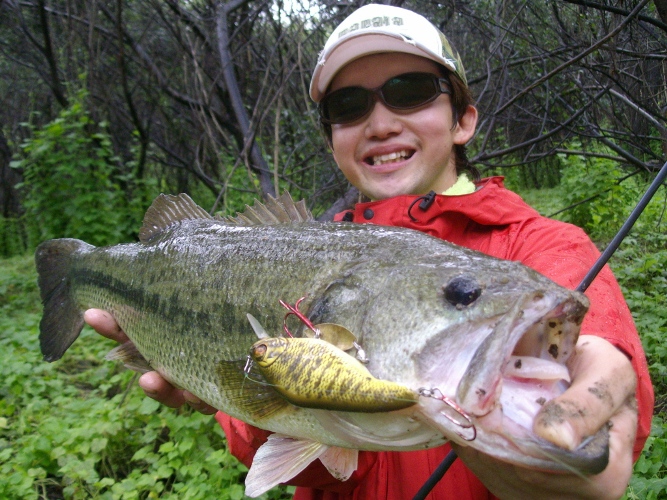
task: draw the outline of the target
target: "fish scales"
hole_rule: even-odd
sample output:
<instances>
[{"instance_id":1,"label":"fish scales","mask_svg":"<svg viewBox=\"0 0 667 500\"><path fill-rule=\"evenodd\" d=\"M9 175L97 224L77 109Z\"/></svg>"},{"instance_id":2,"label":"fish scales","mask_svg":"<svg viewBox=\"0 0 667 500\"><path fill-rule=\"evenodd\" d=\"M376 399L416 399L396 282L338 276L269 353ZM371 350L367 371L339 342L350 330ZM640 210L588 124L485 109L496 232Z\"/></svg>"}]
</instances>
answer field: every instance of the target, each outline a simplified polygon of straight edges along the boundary
<instances>
[{"instance_id":1,"label":"fish scales","mask_svg":"<svg viewBox=\"0 0 667 500\"><path fill-rule=\"evenodd\" d=\"M223 225L209 220L182 221L148 244L130 244L92 250L74 261L70 274L76 301L82 310L93 307L109 310L152 366L178 386L188 388L210 404L250 423L262 426L265 422L233 405L234 396L224 392L229 383L222 385L218 379L216 367L222 361L245 361L249 347L256 339L244 315L249 311L261 319L271 331L280 331L283 312L278 302L279 297L294 303L302 293L308 299L322 294L323 283L330 283L333 276L344 277L367 246L366 233L353 231L354 240L340 246L340 228L333 224L326 227L310 222L287 228L266 226L249 229ZM274 419L272 430L286 431L280 421L286 421L289 428L312 425L310 416L303 412L298 415L307 422L300 422L286 409L282 419ZM229 392L235 392L237 386L246 382L242 371L236 370L238 379ZM312 435L320 438L323 432L318 428ZM343 441L330 437L333 442L342 445ZM301 287L295 295L295 282Z\"/></svg>"},{"instance_id":2,"label":"fish scales","mask_svg":"<svg viewBox=\"0 0 667 500\"><path fill-rule=\"evenodd\" d=\"M37 250L36 261L44 309L40 330L41 349L47 361L59 359L82 330L84 309L95 307L110 311L144 358L169 381L192 392L211 405L249 423L283 435L349 449L384 450L422 449L454 440L513 463L555 470L601 471L607 463L605 433L595 436L596 446L564 451L532 434L532 418L539 407L534 401L548 401L562 392L567 383L543 379L531 369L531 379L520 379L520 372L505 370L515 355L526 367L532 358L543 363L564 366L574 348L587 305L584 295L565 289L519 263L498 260L409 229L368 225L306 221L268 224L213 219L184 195L159 197L146 214L139 242L99 248L71 239L45 241ZM421 394L416 404L401 410L373 413L304 408L286 401L275 389L243 370L251 347L258 339L246 316L251 313L273 337L281 333L286 312L279 301L294 305L302 298L299 308L313 324L334 323L351 331L368 356L367 370L378 380L393 382ZM461 438L461 427L444 417L444 399L427 395L438 394L457 402L464 418L474 423L477 436L471 444ZM294 369L309 377L323 376L315 366L295 362ZM296 337L304 337L304 326L292 318L287 323ZM290 205L275 218L299 212Z\"/></svg>"}]
</instances>

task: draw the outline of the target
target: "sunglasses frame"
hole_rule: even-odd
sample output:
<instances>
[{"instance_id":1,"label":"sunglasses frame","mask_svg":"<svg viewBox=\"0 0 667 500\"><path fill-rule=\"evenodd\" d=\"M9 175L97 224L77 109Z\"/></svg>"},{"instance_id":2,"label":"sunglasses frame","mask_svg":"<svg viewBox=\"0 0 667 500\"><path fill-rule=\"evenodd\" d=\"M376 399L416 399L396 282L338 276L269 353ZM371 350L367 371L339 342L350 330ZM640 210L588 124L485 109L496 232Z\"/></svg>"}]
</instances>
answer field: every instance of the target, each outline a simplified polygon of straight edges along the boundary
<instances>
[{"instance_id":1,"label":"sunglasses frame","mask_svg":"<svg viewBox=\"0 0 667 500\"><path fill-rule=\"evenodd\" d=\"M352 123L364 117L371 112L377 100L379 100L390 109L403 110L415 109L425 105L433 101L441 94L451 94L451 85L448 79L430 73L422 72L408 72L391 77L378 87L370 89L359 86L344 87L328 94L319 102L318 109L321 123L328 125ZM390 81L414 75L417 75L429 78L434 85L434 94L426 100L411 106L394 106L386 101L383 91L384 88ZM324 116L324 112L325 106L331 96L350 89L355 90L363 90L366 94L366 106L363 113L350 119L340 120L332 120Z\"/></svg>"}]
</instances>

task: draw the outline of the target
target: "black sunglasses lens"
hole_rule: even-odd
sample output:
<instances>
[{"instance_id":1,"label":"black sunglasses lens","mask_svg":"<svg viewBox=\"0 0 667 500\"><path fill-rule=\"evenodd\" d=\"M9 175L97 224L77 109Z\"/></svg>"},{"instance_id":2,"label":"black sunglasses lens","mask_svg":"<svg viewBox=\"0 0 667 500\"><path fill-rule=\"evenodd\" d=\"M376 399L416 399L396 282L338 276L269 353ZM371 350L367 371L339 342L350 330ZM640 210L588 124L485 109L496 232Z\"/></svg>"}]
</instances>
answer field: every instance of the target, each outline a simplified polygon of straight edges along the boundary
<instances>
[{"instance_id":1,"label":"black sunglasses lens","mask_svg":"<svg viewBox=\"0 0 667 500\"><path fill-rule=\"evenodd\" d=\"M385 102L391 107L399 109L408 109L420 106L428 102L438 95L438 93L433 76L425 74L407 74L393 78L386 82L382 89L382 94Z\"/></svg>"},{"instance_id":2,"label":"black sunglasses lens","mask_svg":"<svg viewBox=\"0 0 667 500\"><path fill-rule=\"evenodd\" d=\"M324 119L331 123L348 123L356 120L366 114L370 107L371 103L371 92L366 89L359 87L347 87L331 93L322 100L320 108L321 114Z\"/></svg>"},{"instance_id":3,"label":"black sunglasses lens","mask_svg":"<svg viewBox=\"0 0 667 500\"><path fill-rule=\"evenodd\" d=\"M392 78L386 82L380 89L372 90L360 87L346 87L333 92L323 98L319 106L321 117L325 123L332 123L341 124L353 122L367 114L373 105L374 94L379 94L386 105L395 109L409 109L418 107L432 101L442 92L438 86L438 79L434 75L426 73L407 73Z\"/></svg>"}]
</instances>

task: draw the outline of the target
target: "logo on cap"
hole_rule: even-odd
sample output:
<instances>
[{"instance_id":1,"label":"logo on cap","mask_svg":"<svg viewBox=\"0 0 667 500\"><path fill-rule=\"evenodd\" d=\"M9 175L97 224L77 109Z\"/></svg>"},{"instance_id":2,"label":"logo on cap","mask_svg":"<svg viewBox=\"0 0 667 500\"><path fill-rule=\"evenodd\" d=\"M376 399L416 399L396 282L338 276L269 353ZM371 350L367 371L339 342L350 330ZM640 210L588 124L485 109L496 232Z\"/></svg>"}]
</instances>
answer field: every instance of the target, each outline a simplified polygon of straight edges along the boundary
<instances>
[{"instance_id":1,"label":"logo on cap","mask_svg":"<svg viewBox=\"0 0 667 500\"><path fill-rule=\"evenodd\" d=\"M403 18L397 16L389 18L389 16L377 16L371 18L362 20L354 23L349 27L344 29L339 32L338 38L341 38L350 33L363 29L383 27L392 25L395 26L403 26L404 24Z\"/></svg>"}]
</instances>

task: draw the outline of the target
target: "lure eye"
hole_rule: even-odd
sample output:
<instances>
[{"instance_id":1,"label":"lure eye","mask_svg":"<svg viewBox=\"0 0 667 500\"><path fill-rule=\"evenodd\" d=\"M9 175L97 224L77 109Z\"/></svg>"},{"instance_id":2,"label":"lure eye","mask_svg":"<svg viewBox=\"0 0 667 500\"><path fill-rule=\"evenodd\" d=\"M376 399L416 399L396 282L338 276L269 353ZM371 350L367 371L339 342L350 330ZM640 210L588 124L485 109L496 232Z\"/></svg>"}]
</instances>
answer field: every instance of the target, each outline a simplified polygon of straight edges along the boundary
<instances>
[{"instance_id":1,"label":"lure eye","mask_svg":"<svg viewBox=\"0 0 667 500\"><path fill-rule=\"evenodd\" d=\"M449 303L455 306L467 306L473 303L480 297L482 290L476 279L466 276L460 276L451 280L448 284L443 286L445 298Z\"/></svg>"},{"instance_id":2,"label":"lure eye","mask_svg":"<svg viewBox=\"0 0 667 500\"><path fill-rule=\"evenodd\" d=\"M287 347L287 339L280 337L270 338L258 341L250 348L250 356L256 363L263 367L268 367L276 361L285 351Z\"/></svg>"},{"instance_id":3,"label":"lure eye","mask_svg":"<svg viewBox=\"0 0 667 500\"><path fill-rule=\"evenodd\" d=\"M260 359L265 355L267 350L267 346L264 344L259 344L254 347L254 349L253 353L256 358Z\"/></svg>"},{"instance_id":4,"label":"lure eye","mask_svg":"<svg viewBox=\"0 0 667 500\"><path fill-rule=\"evenodd\" d=\"M256 343L251 349L251 355L254 360L259 363L267 362L265 358L268 349L266 343Z\"/></svg>"}]
</instances>

